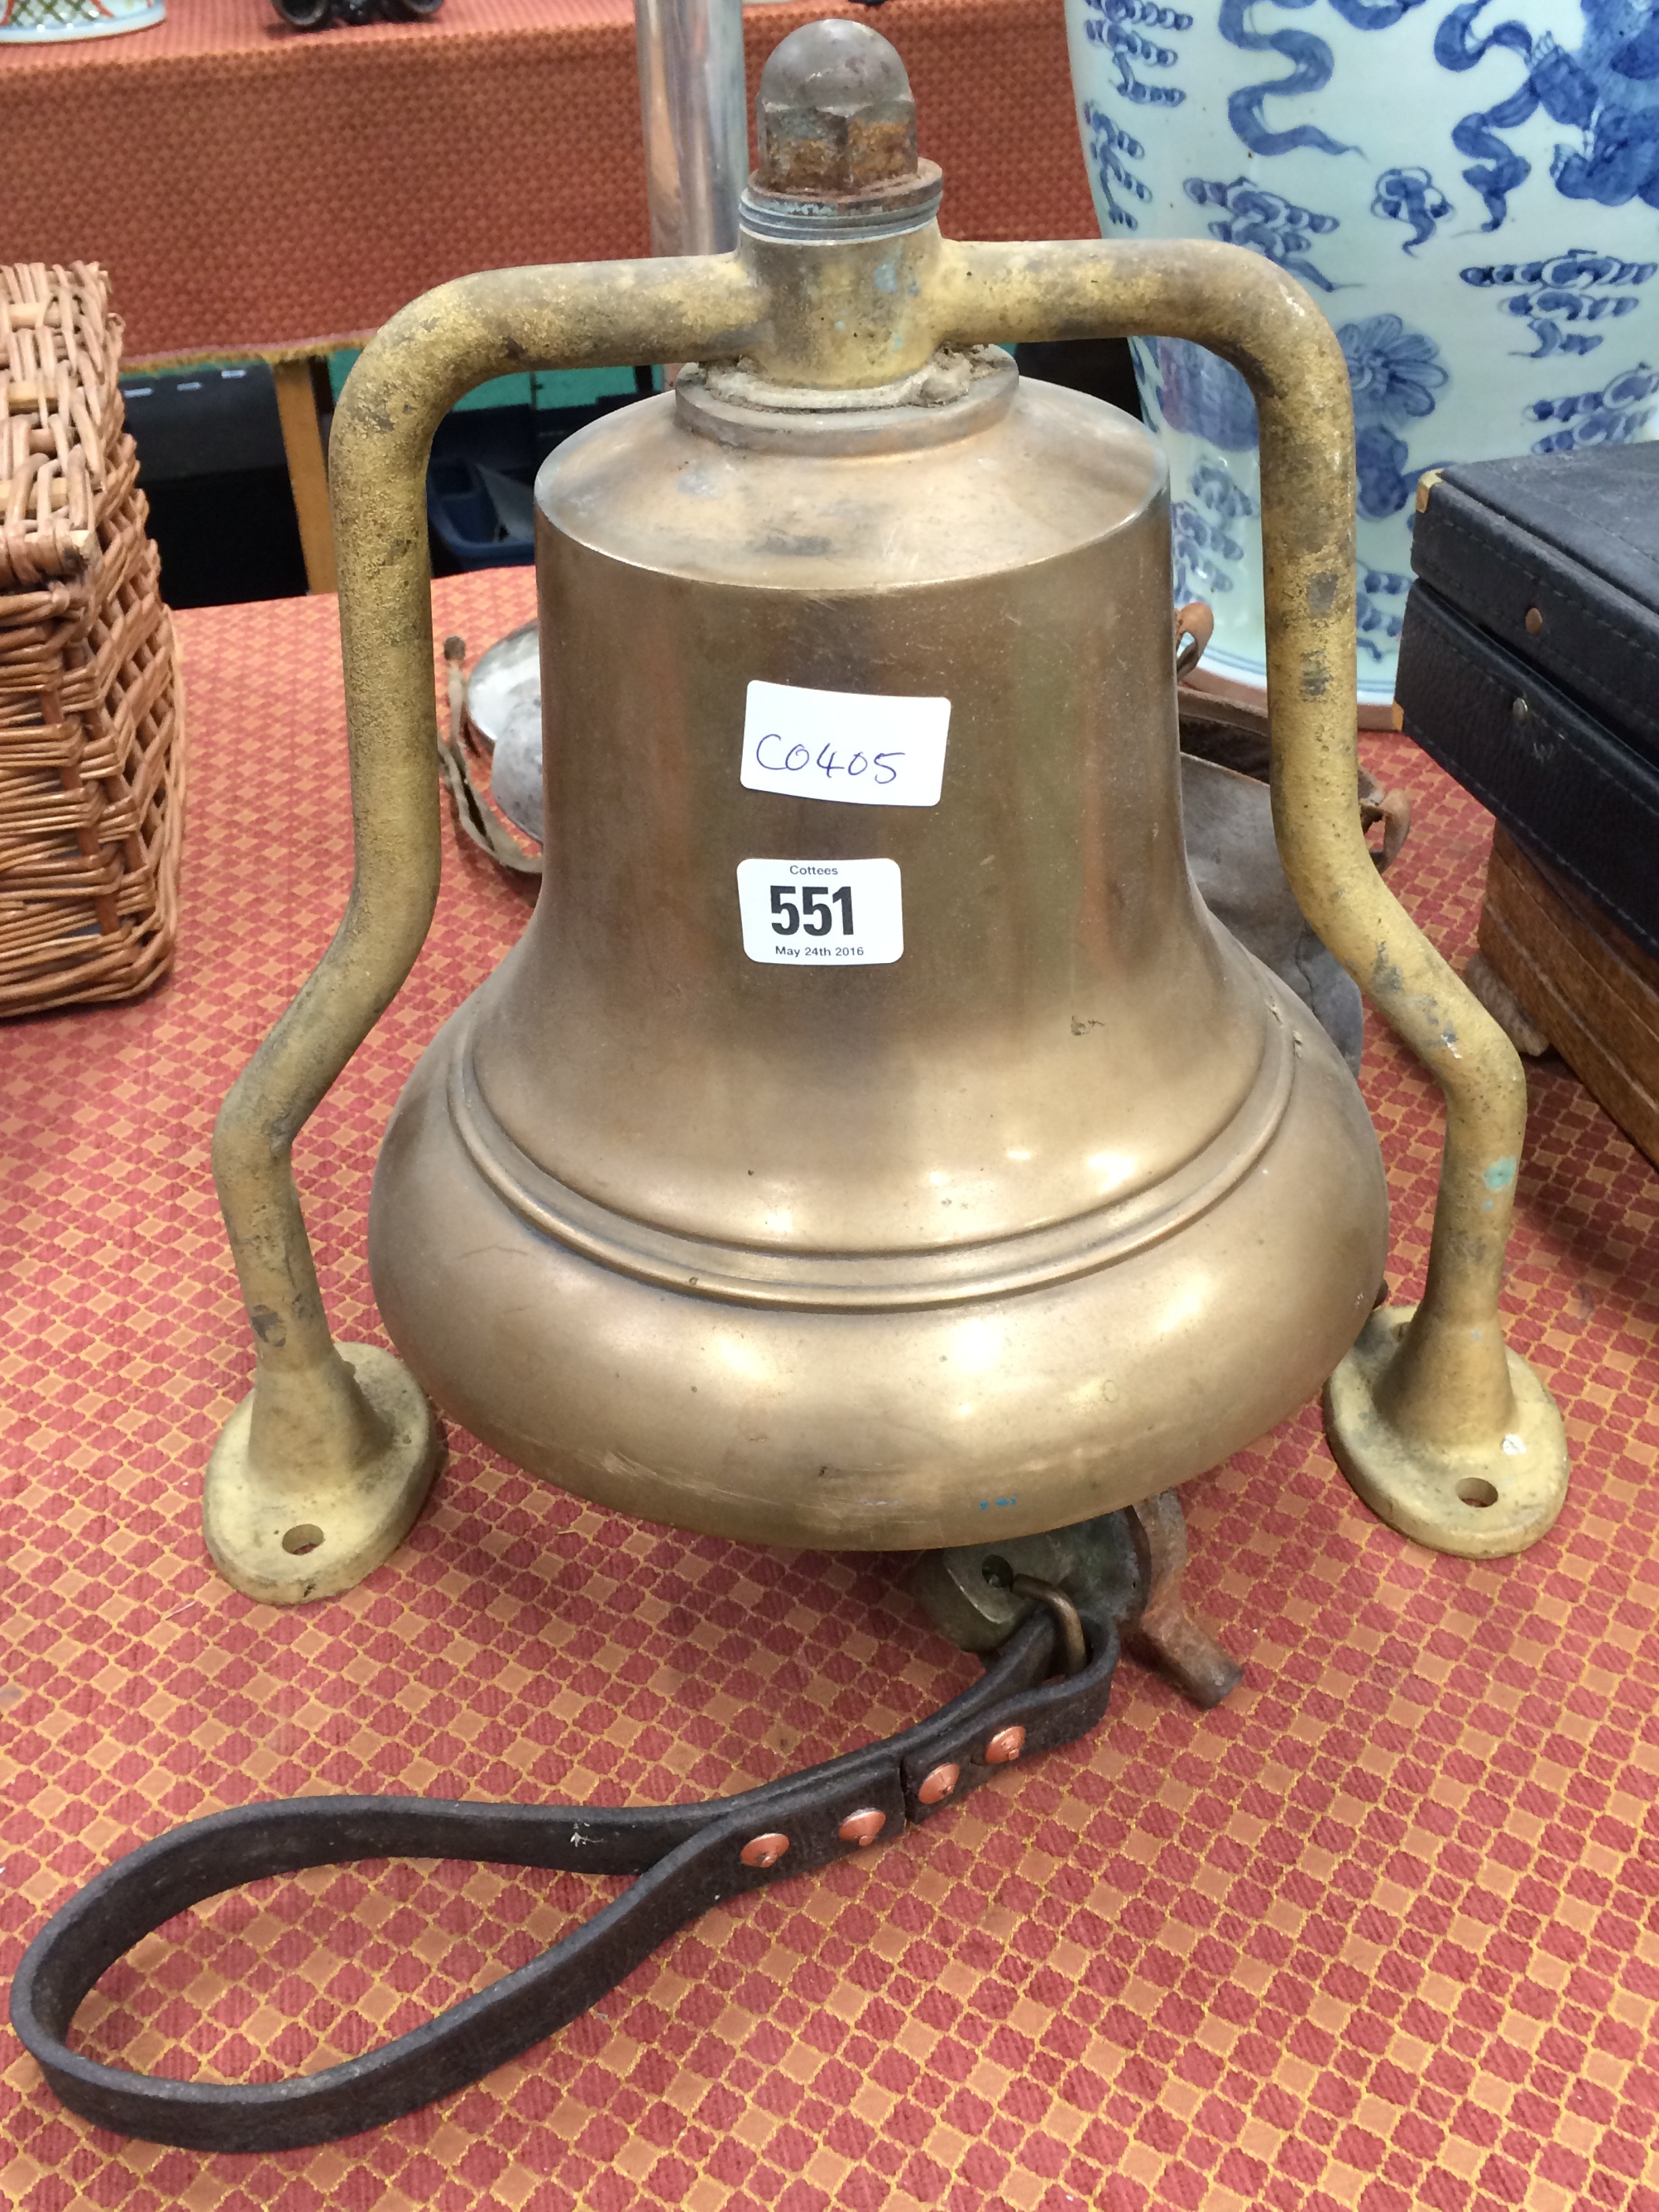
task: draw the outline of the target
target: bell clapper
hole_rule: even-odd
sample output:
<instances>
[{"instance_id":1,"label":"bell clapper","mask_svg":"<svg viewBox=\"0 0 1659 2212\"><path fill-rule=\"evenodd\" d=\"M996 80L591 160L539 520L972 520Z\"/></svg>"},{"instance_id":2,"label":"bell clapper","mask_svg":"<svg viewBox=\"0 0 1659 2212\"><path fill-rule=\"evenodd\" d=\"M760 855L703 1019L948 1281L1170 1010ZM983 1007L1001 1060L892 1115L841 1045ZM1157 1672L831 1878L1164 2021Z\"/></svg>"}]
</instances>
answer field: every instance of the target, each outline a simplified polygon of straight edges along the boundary
<instances>
[{"instance_id":1,"label":"bell clapper","mask_svg":"<svg viewBox=\"0 0 1659 2212\"><path fill-rule=\"evenodd\" d=\"M1177 1492L1170 1490L1127 1510L1127 1518L1145 1592L1139 1611L1124 1624L1125 1651L1162 1674L1194 1703L1206 1710L1222 1702L1243 1680L1243 1669L1205 1626L1188 1611L1180 1585L1188 1554L1186 1525Z\"/></svg>"},{"instance_id":2,"label":"bell clapper","mask_svg":"<svg viewBox=\"0 0 1659 2212\"><path fill-rule=\"evenodd\" d=\"M927 1553L911 1577L911 1591L938 1631L961 1648L986 1653L996 1650L1037 1604L1046 1605L1056 1618L1056 1653L1073 1673L1085 1645L1076 1601L1102 1607L1117 1620L1125 1651L1162 1675L1202 1709L1219 1705L1242 1680L1243 1670L1185 1606L1180 1585L1188 1552L1185 1522L1177 1492L1172 1490L1094 1520L1033 1536Z\"/></svg>"}]
</instances>

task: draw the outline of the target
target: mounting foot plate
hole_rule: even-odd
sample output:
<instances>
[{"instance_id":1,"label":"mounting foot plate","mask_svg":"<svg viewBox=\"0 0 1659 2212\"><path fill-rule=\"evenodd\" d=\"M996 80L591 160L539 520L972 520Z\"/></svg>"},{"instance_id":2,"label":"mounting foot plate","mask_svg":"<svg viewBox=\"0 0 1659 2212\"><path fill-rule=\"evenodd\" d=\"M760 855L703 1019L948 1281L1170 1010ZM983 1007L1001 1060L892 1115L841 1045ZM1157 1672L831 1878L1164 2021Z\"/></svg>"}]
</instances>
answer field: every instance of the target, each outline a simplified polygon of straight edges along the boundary
<instances>
[{"instance_id":1,"label":"mounting foot plate","mask_svg":"<svg viewBox=\"0 0 1659 2212\"><path fill-rule=\"evenodd\" d=\"M355 1585L390 1556L414 1522L443 1458L443 1438L430 1403L402 1362L380 1346L342 1345L337 1347L386 1441L374 1456L344 1474L319 1474L308 1480L304 1468L284 1468L278 1475L252 1464L248 1455L254 1394L245 1398L225 1423L207 1468L204 1504L204 1535L215 1565L234 1588L268 1604L296 1604L334 1595Z\"/></svg>"},{"instance_id":2,"label":"mounting foot plate","mask_svg":"<svg viewBox=\"0 0 1659 2212\"><path fill-rule=\"evenodd\" d=\"M1408 1326L1413 1308L1379 1309L1328 1382L1322 1401L1326 1432L1334 1457L1353 1489L1382 1520L1419 1544L1457 1556L1489 1559L1526 1550L1547 1533L1561 1510L1567 1491L1568 1453L1561 1416L1540 1376L1512 1349L1507 1355L1515 1407L1510 1426L1488 1444L1436 1450L1402 1437L1377 1408L1376 1390Z\"/></svg>"}]
</instances>

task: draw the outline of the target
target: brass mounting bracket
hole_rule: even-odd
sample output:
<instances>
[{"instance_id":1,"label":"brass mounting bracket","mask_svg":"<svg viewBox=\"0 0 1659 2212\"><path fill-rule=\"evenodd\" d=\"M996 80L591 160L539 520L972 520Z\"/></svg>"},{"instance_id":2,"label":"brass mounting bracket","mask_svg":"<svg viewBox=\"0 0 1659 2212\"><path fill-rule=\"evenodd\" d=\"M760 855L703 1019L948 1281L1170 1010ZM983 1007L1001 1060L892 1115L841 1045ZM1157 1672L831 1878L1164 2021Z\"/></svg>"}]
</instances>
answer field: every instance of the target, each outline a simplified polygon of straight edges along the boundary
<instances>
[{"instance_id":1,"label":"brass mounting bracket","mask_svg":"<svg viewBox=\"0 0 1659 2212\"><path fill-rule=\"evenodd\" d=\"M1356 816L1353 435L1347 368L1331 325L1291 276L1255 254L1219 243L952 244L939 236L924 163L915 181L846 196L846 223L787 221L762 189L732 255L495 271L439 287L392 319L355 365L334 420L330 460L356 824L355 883L337 936L228 1097L215 1134L215 1172L258 1347L257 1378L208 1469L207 1522L220 1571L250 1595L287 1602L342 1589L390 1551L411 1518L437 1462L436 1425L413 1382L385 1354L341 1360L329 1335L289 1164L293 1139L401 986L423 940L436 899L441 843L424 479L435 426L465 391L504 372L746 357L773 384L867 389L919 369L941 345L1157 334L1193 340L1228 358L1247 379L1258 406L1275 827L1288 877L1309 921L1442 1086L1448 1128L1426 1290L1413 1315L1373 1323L1331 1382L1326 1418L1336 1455L1368 1503L1420 1541L1475 1554L1515 1547L1543 1532L1565 1495L1565 1449L1542 1386L1504 1347L1498 1304L1525 1115L1524 1079L1510 1043L1380 883ZM269 1530L320 1528L322 1541L272 1575ZM1443 1475L1454 1461L1498 1493L1491 1508L1472 1508ZM1525 1504L1516 1499L1516 1434L1527 1437ZM337 1556L328 1515L350 1530Z\"/></svg>"}]
</instances>

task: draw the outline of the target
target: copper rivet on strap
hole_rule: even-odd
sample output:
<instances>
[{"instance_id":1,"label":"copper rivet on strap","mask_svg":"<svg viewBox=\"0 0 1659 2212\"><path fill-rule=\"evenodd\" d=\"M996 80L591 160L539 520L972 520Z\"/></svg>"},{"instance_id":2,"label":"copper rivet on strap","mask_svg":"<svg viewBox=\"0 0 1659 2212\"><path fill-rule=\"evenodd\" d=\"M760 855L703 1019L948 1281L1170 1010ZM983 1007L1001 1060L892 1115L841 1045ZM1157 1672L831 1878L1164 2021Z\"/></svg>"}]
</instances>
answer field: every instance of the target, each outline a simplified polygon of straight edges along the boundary
<instances>
[{"instance_id":1,"label":"copper rivet on strap","mask_svg":"<svg viewBox=\"0 0 1659 2212\"><path fill-rule=\"evenodd\" d=\"M843 1842L854 1844L860 1849L868 1847L876 1838L885 1826L885 1814L879 1810L870 1808L856 1812L842 1821L837 1831L838 1838Z\"/></svg>"},{"instance_id":2,"label":"copper rivet on strap","mask_svg":"<svg viewBox=\"0 0 1659 2212\"><path fill-rule=\"evenodd\" d=\"M754 1868L767 1869L777 1863L790 1850L789 1838L782 1833L773 1832L756 1837L744 1845L740 1855L743 1863Z\"/></svg>"},{"instance_id":3,"label":"copper rivet on strap","mask_svg":"<svg viewBox=\"0 0 1659 2212\"><path fill-rule=\"evenodd\" d=\"M959 1778L960 1766L955 1763L944 1763L932 1770L919 1786L916 1793L918 1800L922 1804L930 1805L940 1802L952 1793Z\"/></svg>"},{"instance_id":4,"label":"copper rivet on strap","mask_svg":"<svg viewBox=\"0 0 1659 2212\"><path fill-rule=\"evenodd\" d=\"M1534 605L1528 610L1524 618L1526 629L1528 635L1535 636L1540 633L1544 626L1544 618L1540 610Z\"/></svg>"},{"instance_id":5,"label":"copper rivet on strap","mask_svg":"<svg viewBox=\"0 0 1659 2212\"><path fill-rule=\"evenodd\" d=\"M1015 1724L1000 1730L991 1738L985 1749L984 1757L988 1764L1012 1763L1019 1758L1024 1746L1026 1732L1024 1726Z\"/></svg>"}]
</instances>

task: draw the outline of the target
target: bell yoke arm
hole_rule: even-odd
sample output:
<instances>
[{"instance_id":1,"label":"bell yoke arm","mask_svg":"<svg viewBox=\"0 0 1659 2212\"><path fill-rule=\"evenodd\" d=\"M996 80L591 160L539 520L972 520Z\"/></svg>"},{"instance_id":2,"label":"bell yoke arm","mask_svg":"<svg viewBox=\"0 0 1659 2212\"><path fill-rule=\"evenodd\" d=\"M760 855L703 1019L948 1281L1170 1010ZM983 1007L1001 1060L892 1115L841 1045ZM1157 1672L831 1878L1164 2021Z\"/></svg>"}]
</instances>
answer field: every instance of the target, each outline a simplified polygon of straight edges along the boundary
<instances>
[{"instance_id":1,"label":"bell yoke arm","mask_svg":"<svg viewBox=\"0 0 1659 2212\"><path fill-rule=\"evenodd\" d=\"M1298 283L1259 256L1212 242L1109 245L963 246L953 255L957 319L947 334L1014 339L1153 335L1193 339L1228 359L1249 383L1258 414L1273 812L1281 860L1308 922L1440 1085L1448 1115L1425 1299L1379 1393L1390 1426L1431 1450L1478 1449L1510 1429L1515 1407L1497 1313L1528 1104L1524 1073L1512 1044L1387 889L1371 860L1354 803L1357 758L1353 434L1351 391L1344 356L1329 323Z\"/></svg>"},{"instance_id":2,"label":"bell yoke arm","mask_svg":"<svg viewBox=\"0 0 1659 2212\"><path fill-rule=\"evenodd\" d=\"M419 298L383 326L353 367L333 421L330 457L354 820L354 876L346 913L322 959L229 1093L215 1128L214 1171L264 1373L313 1371L331 1363L332 1349L289 1161L295 1138L401 987L423 942L435 905L440 878L441 822L425 479L434 430L457 398L492 377L538 368L580 368L737 352L752 334L760 297L733 256L495 270L451 283Z\"/></svg>"}]
</instances>

